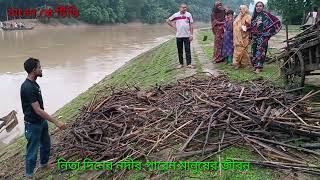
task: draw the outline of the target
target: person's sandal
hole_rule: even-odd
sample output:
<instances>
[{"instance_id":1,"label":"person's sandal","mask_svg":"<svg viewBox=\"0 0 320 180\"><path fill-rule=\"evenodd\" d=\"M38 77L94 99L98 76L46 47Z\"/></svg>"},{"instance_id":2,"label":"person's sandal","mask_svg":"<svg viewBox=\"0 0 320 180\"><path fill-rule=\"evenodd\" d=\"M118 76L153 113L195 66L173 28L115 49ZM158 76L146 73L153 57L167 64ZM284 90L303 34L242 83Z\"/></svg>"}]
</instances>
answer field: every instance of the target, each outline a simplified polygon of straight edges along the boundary
<instances>
[{"instance_id":1,"label":"person's sandal","mask_svg":"<svg viewBox=\"0 0 320 180\"><path fill-rule=\"evenodd\" d=\"M40 165L40 168L43 169L47 169L54 168L54 164L47 164L45 165Z\"/></svg>"},{"instance_id":2,"label":"person's sandal","mask_svg":"<svg viewBox=\"0 0 320 180\"><path fill-rule=\"evenodd\" d=\"M194 69L194 67L195 66L191 65L186 66L191 69Z\"/></svg>"},{"instance_id":3,"label":"person's sandal","mask_svg":"<svg viewBox=\"0 0 320 180\"><path fill-rule=\"evenodd\" d=\"M178 64L177 69L179 69L183 68L183 65L179 65Z\"/></svg>"},{"instance_id":4,"label":"person's sandal","mask_svg":"<svg viewBox=\"0 0 320 180\"><path fill-rule=\"evenodd\" d=\"M5 173L0 173L0 178L5 176Z\"/></svg>"},{"instance_id":5,"label":"person's sandal","mask_svg":"<svg viewBox=\"0 0 320 180\"><path fill-rule=\"evenodd\" d=\"M261 73L261 69L258 69L258 67L255 71L256 74L260 74Z\"/></svg>"},{"instance_id":6,"label":"person's sandal","mask_svg":"<svg viewBox=\"0 0 320 180\"><path fill-rule=\"evenodd\" d=\"M54 164L48 164L44 165L40 165L37 169L36 167L35 172L42 171L44 171L49 170L54 168Z\"/></svg>"},{"instance_id":7,"label":"person's sandal","mask_svg":"<svg viewBox=\"0 0 320 180\"><path fill-rule=\"evenodd\" d=\"M33 180L33 176L26 175L25 178L25 180Z\"/></svg>"}]
</instances>

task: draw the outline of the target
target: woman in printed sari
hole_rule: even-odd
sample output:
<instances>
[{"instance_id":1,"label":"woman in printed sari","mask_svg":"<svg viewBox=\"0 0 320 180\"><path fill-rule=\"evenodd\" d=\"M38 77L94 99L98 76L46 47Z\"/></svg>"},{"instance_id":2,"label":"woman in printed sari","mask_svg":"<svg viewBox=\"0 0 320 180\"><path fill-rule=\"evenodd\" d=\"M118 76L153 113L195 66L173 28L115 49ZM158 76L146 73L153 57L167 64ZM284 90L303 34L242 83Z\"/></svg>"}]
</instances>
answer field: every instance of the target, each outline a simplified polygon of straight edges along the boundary
<instances>
[{"instance_id":1,"label":"woman in printed sari","mask_svg":"<svg viewBox=\"0 0 320 180\"><path fill-rule=\"evenodd\" d=\"M250 41L250 33L248 32L246 27L251 24L251 17L249 14L249 10L247 6L245 5L241 5L239 11L240 9L240 13L237 17L234 22L233 28L234 36L234 49L233 62L235 66L236 69L240 69L241 65L248 66L250 57L248 52Z\"/></svg>"},{"instance_id":2,"label":"woman in printed sari","mask_svg":"<svg viewBox=\"0 0 320 180\"><path fill-rule=\"evenodd\" d=\"M254 68L256 73L260 73L263 68L263 67L265 60L268 47L268 42L271 37L276 34L281 30L281 23L279 19L272 15L268 12L264 11L264 6L263 2L258 2L255 7L255 9L251 23L250 32L251 30L252 46L252 55L253 57L251 62Z\"/></svg>"},{"instance_id":3,"label":"woman in printed sari","mask_svg":"<svg viewBox=\"0 0 320 180\"><path fill-rule=\"evenodd\" d=\"M215 37L214 44L214 51L213 60L215 63L219 63L223 61L222 52L223 39L224 31L224 25L225 15L226 13L224 8L221 2L219 1L217 1L214 8L211 16L212 30Z\"/></svg>"}]
</instances>

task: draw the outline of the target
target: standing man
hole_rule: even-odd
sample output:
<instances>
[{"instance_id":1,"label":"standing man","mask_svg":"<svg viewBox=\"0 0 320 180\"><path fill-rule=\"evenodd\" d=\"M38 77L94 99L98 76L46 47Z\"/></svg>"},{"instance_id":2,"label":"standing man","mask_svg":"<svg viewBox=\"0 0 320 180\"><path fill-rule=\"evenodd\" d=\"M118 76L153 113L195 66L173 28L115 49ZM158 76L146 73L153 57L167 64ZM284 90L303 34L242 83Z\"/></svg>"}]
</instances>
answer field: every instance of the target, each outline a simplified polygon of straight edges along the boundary
<instances>
[{"instance_id":1,"label":"standing man","mask_svg":"<svg viewBox=\"0 0 320 180\"><path fill-rule=\"evenodd\" d=\"M170 17L167 20L168 25L172 27L176 30L176 39L179 58L179 62L180 64L178 68L182 68L184 63L183 60L183 45L185 48L187 67L190 68L194 68L191 64L191 54L190 43L193 39L193 20L192 15L188 12L187 11L187 6L185 3L181 3L180 6L179 12L178 12L174 14Z\"/></svg>"},{"instance_id":2,"label":"standing man","mask_svg":"<svg viewBox=\"0 0 320 180\"><path fill-rule=\"evenodd\" d=\"M50 137L48 131L48 125L47 120L51 122L57 126L61 130L66 128L66 125L62 122L55 119L48 114L44 110L43 101L41 93L40 86L36 82L37 78L42 76L42 71L39 59L30 58L24 62L24 68L28 74L27 78L22 85L20 93L23 111L24 115L25 129L25 136L27 140L25 167L26 179L32 179L34 174L34 170L36 166L37 158L38 151L40 146L40 167L45 168L49 167L49 162L50 150L51 146Z\"/></svg>"}]
</instances>

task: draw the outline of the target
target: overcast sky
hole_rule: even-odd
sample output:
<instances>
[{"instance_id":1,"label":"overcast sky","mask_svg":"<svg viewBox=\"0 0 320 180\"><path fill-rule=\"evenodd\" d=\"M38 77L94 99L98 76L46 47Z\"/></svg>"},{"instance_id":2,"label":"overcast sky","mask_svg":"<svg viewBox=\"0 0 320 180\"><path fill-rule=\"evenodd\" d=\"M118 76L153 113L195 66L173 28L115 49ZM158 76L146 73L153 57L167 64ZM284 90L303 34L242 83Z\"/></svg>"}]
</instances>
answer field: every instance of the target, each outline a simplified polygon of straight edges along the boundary
<instances>
[{"instance_id":1,"label":"overcast sky","mask_svg":"<svg viewBox=\"0 0 320 180\"><path fill-rule=\"evenodd\" d=\"M266 3L268 1L266 0L261 0L262 2ZM255 2L258 2L259 0L255 0Z\"/></svg>"}]
</instances>

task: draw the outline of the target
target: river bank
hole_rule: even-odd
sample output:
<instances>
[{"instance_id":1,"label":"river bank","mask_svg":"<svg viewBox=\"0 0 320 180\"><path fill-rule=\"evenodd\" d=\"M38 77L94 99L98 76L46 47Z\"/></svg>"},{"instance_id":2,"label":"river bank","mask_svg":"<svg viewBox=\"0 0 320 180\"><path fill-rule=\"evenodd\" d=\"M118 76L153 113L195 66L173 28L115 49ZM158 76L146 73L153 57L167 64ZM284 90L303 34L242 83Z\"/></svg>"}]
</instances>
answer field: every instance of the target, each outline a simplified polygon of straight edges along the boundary
<instances>
[{"instance_id":1,"label":"river bank","mask_svg":"<svg viewBox=\"0 0 320 180\"><path fill-rule=\"evenodd\" d=\"M151 50L146 52L131 60L125 65L100 81L99 83L95 84L85 92L78 96L59 110L52 116L59 117L66 122L74 120L82 106L88 105L94 99L98 99L111 93L110 87L118 88L133 85L143 88L147 88L157 84L171 83L176 81L180 76L181 78L185 70L181 69L176 69L175 66L177 63L177 58L175 50L175 44L174 40L171 40ZM0 150L0 155L1 169L8 173L7 168L14 168L18 170L13 173L19 173L10 177L20 177L23 173L23 165L24 151L26 143L24 137L20 137L4 148ZM50 124L51 131L53 135L53 142L54 140L54 133L56 132Z\"/></svg>"},{"instance_id":2,"label":"river bank","mask_svg":"<svg viewBox=\"0 0 320 180\"><path fill-rule=\"evenodd\" d=\"M3 103L0 104L0 117L4 116L8 113L14 110L18 113L19 125L17 129L9 133L1 133L0 137L0 141L7 143L14 137L23 134L23 115L19 95L20 86L26 77L23 67L23 61L30 57L39 59L43 68L43 78L39 78L38 81L42 89L45 103L45 109L51 114L96 83L122 66L131 59L148 50L170 39L173 35L171 29L165 24L152 25L134 24L125 24L127 25L103 26L68 26L54 27L54 26L38 28L28 31L0 31L0 38L2 43L0 45L1 52L0 63L0 80L6 84L5 86L0 86L0 91L3 92Z\"/></svg>"},{"instance_id":3,"label":"river bank","mask_svg":"<svg viewBox=\"0 0 320 180\"><path fill-rule=\"evenodd\" d=\"M117 88L138 87L143 89L147 89L156 85L170 84L174 83L179 79L195 74L196 72L201 73L205 67L200 62L197 55L194 50L193 57L196 69L176 69L175 67L178 61L177 58L175 41L173 39L147 52L142 54L128 62L127 64L102 80L83 93L78 96L55 113L54 114L55 117L59 117L66 122L70 122L74 121L81 108L81 107L90 105L93 101L106 96L111 93L110 87ZM26 143L25 139L21 137L0 151L0 168L4 172L8 173L6 177L15 178L23 176L24 165L23 163L24 153ZM243 179L250 178L256 179L263 176L269 178L277 176L277 174L272 172L272 171L259 168L255 168L249 173L244 175L240 174L234 174L230 172L223 173L223 177L242 177ZM49 177L50 178L66 178L87 179L99 174L100 172L87 174L86 173L72 172L64 173L60 175L54 174L50 171L39 173L37 173L37 178ZM251 159L257 157L250 152L244 149L235 148L231 148L222 153L222 157L239 157L243 159L249 158ZM149 175L147 175L142 173L138 175L129 177L131 179L142 179ZM54 127L50 126L54 145L55 139L55 134L59 132ZM173 177L180 177L179 173L172 176ZM214 174L209 177L216 177Z\"/></svg>"},{"instance_id":4,"label":"river bank","mask_svg":"<svg viewBox=\"0 0 320 180\"><path fill-rule=\"evenodd\" d=\"M80 111L81 107L92 104L102 97L109 96L113 89L138 87L144 89L148 89L153 86L158 85L171 84L176 83L177 80L194 74L197 72L201 74L207 67L198 59L202 57L197 52L194 44L193 58L197 69L175 69L178 61L177 58L175 41L172 39L144 53L133 59L119 69L102 80L83 93L78 96L54 114L55 117L59 117L66 122L71 122L75 120ZM8 178L17 178L22 177L23 171L23 164L24 152L26 143L23 137L17 140L0 151L0 169L8 174ZM251 171L244 173L223 172L221 176L216 173L203 173L195 175L191 173L181 174L178 172L168 176L169 179L187 177L198 178L202 177L224 179L262 179L276 179L291 178L284 175L280 176L278 171L274 171L267 169L253 167ZM42 178L89 179L101 175L101 172L92 173L70 172L61 174L57 174L52 171L41 172L37 173L37 178ZM243 159L260 159L257 155L247 149L239 148L229 148L220 154L221 158L228 158L233 157ZM143 179L147 178L152 174L138 173L125 178L134 179ZM55 140L55 136L60 132L50 125L54 145ZM198 157L191 157L188 161L197 161ZM201 45L201 36L199 35L198 41ZM236 72L240 74L244 72L243 71ZM246 78L239 75L239 78ZM212 157L213 160L218 157ZM232 74L230 76L232 80Z\"/></svg>"},{"instance_id":5,"label":"river bank","mask_svg":"<svg viewBox=\"0 0 320 180\"><path fill-rule=\"evenodd\" d=\"M23 61L30 57L40 59L45 77L37 79L44 93L44 100L51 103L45 103L46 110L51 114L58 110L64 105L112 72L119 68L132 58L166 41L175 35L173 31L167 24L161 24L147 25L139 23L130 23L128 24L122 24L106 26L80 25L69 26L65 25L57 26L53 26L41 25L33 30L25 31L0 31L0 38L2 43L0 45L1 52L0 63L0 81L5 82L6 86L0 86L0 91L3 92L3 103L0 104L0 117L5 115L14 110L18 113L19 125L15 131L0 134L0 141L7 143L15 137L23 134L23 115L19 95L19 89L26 76L23 67ZM198 23L196 27L206 26L206 24ZM55 86L58 84L63 84L63 86Z\"/></svg>"}]
</instances>

